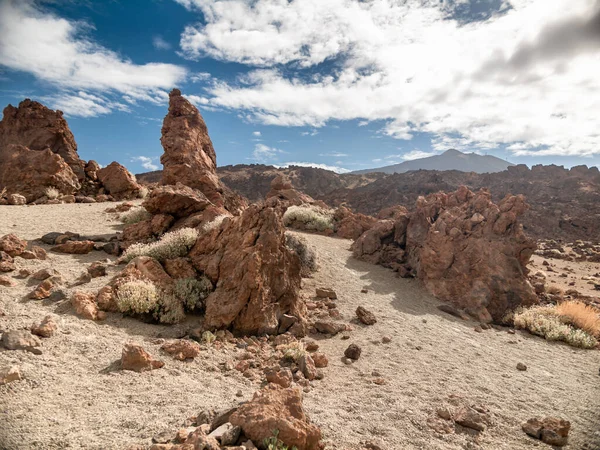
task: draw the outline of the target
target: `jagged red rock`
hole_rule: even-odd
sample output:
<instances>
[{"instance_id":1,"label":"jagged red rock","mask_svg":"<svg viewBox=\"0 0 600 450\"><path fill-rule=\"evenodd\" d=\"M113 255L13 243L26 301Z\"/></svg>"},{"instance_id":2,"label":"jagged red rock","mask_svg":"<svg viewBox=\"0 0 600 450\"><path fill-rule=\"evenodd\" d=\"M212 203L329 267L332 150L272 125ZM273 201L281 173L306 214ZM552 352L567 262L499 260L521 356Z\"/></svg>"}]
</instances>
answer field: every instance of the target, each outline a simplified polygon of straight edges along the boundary
<instances>
[{"instance_id":1,"label":"jagged red rock","mask_svg":"<svg viewBox=\"0 0 600 450\"><path fill-rule=\"evenodd\" d=\"M134 175L129 172L124 166L116 162L113 162L106 167L101 169L94 173L102 184L106 192L112 196L117 200L131 199L136 197L140 194L141 187L137 182Z\"/></svg>"}]
</instances>

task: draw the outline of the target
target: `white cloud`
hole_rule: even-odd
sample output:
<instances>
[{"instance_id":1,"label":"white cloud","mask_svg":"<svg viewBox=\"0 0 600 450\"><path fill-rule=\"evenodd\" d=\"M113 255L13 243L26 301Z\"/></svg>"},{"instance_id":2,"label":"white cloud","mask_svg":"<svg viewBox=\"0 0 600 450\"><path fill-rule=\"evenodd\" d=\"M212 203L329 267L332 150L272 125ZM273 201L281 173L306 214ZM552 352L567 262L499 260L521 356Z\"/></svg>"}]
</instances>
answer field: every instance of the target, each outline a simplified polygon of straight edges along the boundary
<instances>
[{"instance_id":1,"label":"white cloud","mask_svg":"<svg viewBox=\"0 0 600 450\"><path fill-rule=\"evenodd\" d=\"M256 144L253 153L253 159L258 162L263 163L267 163L272 162L277 159L277 155L280 154L286 153L285 151L272 147L262 144Z\"/></svg>"},{"instance_id":2,"label":"white cloud","mask_svg":"<svg viewBox=\"0 0 600 450\"><path fill-rule=\"evenodd\" d=\"M126 112L130 112L130 108L124 104L110 101L100 96L92 95L82 91L74 93L64 93L42 97L41 100L47 103L51 108L63 111L67 116L94 117L111 113L115 110Z\"/></svg>"},{"instance_id":3,"label":"white cloud","mask_svg":"<svg viewBox=\"0 0 600 450\"><path fill-rule=\"evenodd\" d=\"M190 76L189 79L192 83L197 83L199 82L211 80L212 77L210 73L204 72L199 72Z\"/></svg>"},{"instance_id":4,"label":"white cloud","mask_svg":"<svg viewBox=\"0 0 600 450\"><path fill-rule=\"evenodd\" d=\"M312 131L307 131L301 132L301 135L304 136L314 136L318 134L318 130L314 129L310 130Z\"/></svg>"},{"instance_id":5,"label":"white cloud","mask_svg":"<svg viewBox=\"0 0 600 450\"><path fill-rule=\"evenodd\" d=\"M369 124L369 121L360 121L358 124L359 127L361 127L365 126Z\"/></svg>"},{"instance_id":6,"label":"white cloud","mask_svg":"<svg viewBox=\"0 0 600 450\"><path fill-rule=\"evenodd\" d=\"M348 154L339 152L332 152L330 153L323 153L319 154L319 156L326 157L345 157L349 156Z\"/></svg>"},{"instance_id":7,"label":"white cloud","mask_svg":"<svg viewBox=\"0 0 600 450\"><path fill-rule=\"evenodd\" d=\"M347 169L342 167L310 162L287 162L281 165L277 165L274 167L282 168L286 168L290 166L311 167L323 169L333 171L337 173L346 173L351 172Z\"/></svg>"},{"instance_id":8,"label":"white cloud","mask_svg":"<svg viewBox=\"0 0 600 450\"><path fill-rule=\"evenodd\" d=\"M424 158L434 156L438 154L435 152L427 152L419 150L413 150L409 152L402 155L401 154L401 158L404 160L411 160Z\"/></svg>"},{"instance_id":9,"label":"white cloud","mask_svg":"<svg viewBox=\"0 0 600 450\"><path fill-rule=\"evenodd\" d=\"M255 136L259 137L261 136L261 132L259 131L254 131L252 134Z\"/></svg>"},{"instance_id":10,"label":"white cloud","mask_svg":"<svg viewBox=\"0 0 600 450\"><path fill-rule=\"evenodd\" d=\"M154 171L160 169L158 168L160 167L152 162L158 158L153 157L141 156L136 156L138 157L134 157L130 160L133 162L140 162L143 168L148 169L146 170Z\"/></svg>"},{"instance_id":11,"label":"white cloud","mask_svg":"<svg viewBox=\"0 0 600 450\"><path fill-rule=\"evenodd\" d=\"M212 105L244 111L244 116L256 122L275 125L321 127L330 120L387 120L382 134L409 141L417 132L430 133L435 137L433 149L462 148L487 149L526 142L532 154L556 153L585 155L600 154L600 135L597 131L597 118L600 114L600 96L589 94L600 91L600 51L597 25L599 4L594 0L516 0L503 4L503 11L469 23L452 15L471 3L464 1L415 0L397 1L306 0L292 2L277 0L176 0L187 8L201 12L205 23L188 27L183 31L180 46L188 58L209 57L251 65L253 70L236 83L214 82L207 92ZM302 69L332 60L335 70L318 76Z\"/></svg>"},{"instance_id":12,"label":"white cloud","mask_svg":"<svg viewBox=\"0 0 600 450\"><path fill-rule=\"evenodd\" d=\"M166 41L159 35L153 37L153 45L156 49L161 50L170 50L171 48L171 44L170 44Z\"/></svg>"},{"instance_id":13,"label":"white cloud","mask_svg":"<svg viewBox=\"0 0 600 450\"><path fill-rule=\"evenodd\" d=\"M83 22L71 21L41 10L32 0L7 0L0 2L0 65L18 71L30 73L40 80L50 83L63 91L63 96L76 95L82 99L81 93L73 95L73 91L81 91L91 95L101 93L105 95L120 94L125 101L134 104L139 101L148 101L162 104L169 99L166 90L172 87L185 78L186 69L178 65L158 63L136 64L124 57L92 41L88 36L93 27ZM102 107L92 106L98 115L120 103L105 103Z\"/></svg>"}]
</instances>

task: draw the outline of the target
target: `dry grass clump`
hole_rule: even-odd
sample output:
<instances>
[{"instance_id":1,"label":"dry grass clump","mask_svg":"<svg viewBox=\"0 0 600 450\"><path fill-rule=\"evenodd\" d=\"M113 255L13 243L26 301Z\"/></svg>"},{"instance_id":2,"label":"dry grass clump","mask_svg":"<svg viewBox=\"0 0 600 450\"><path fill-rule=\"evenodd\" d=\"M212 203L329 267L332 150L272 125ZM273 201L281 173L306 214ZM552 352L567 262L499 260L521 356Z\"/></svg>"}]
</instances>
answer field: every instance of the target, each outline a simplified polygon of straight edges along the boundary
<instances>
[{"instance_id":1,"label":"dry grass clump","mask_svg":"<svg viewBox=\"0 0 600 450\"><path fill-rule=\"evenodd\" d=\"M289 361L298 362L302 356L304 356L306 352L304 347L302 343L298 342L293 342L288 345L284 352L284 359Z\"/></svg>"},{"instance_id":2,"label":"dry grass clump","mask_svg":"<svg viewBox=\"0 0 600 450\"><path fill-rule=\"evenodd\" d=\"M60 192L56 188L52 187L49 187L45 189L44 193L47 198L52 200L56 199L60 196Z\"/></svg>"},{"instance_id":3,"label":"dry grass clump","mask_svg":"<svg viewBox=\"0 0 600 450\"><path fill-rule=\"evenodd\" d=\"M138 192L137 197L141 199L145 199L147 196L149 192L148 188L144 186L142 186Z\"/></svg>"},{"instance_id":4,"label":"dry grass clump","mask_svg":"<svg viewBox=\"0 0 600 450\"><path fill-rule=\"evenodd\" d=\"M120 221L126 224L134 224L148 219L153 216L142 206L138 207L132 208L125 212L119 217Z\"/></svg>"},{"instance_id":5,"label":"dry grass clump","mask_svg":"<svg viewBox=\"0 0 600 450\"><path fill-rule=\"evenodd\" d=\"M304 205L300 206L292 206L288 208L284 214L283 219L285 226L289 226L293 228L297 228L322 232L328 230L333 230L333 212L313 205Z\"/></svg>"},{"instance_id":6,"label":"dry grass clump","mask_svg":"<svg viewBox=\"0 0 600 450\"><path fill-rule=\"evenodd\" d=\"M535 306L527 309L522 309L515 312L513 319L515 327L528 330L533 334L543 337L551 341L562 341L572 346L587 349L595 348L599 343L594 336L583 330L570 325L558 311L556 306Z\"/></svg>"},{"instance_id":7,"label":"dry grass clump","mask_svg":"<svg viewBox=\"0 0 600 450\"><path fill-rule=\"evenodd\" d=\"M205 232L208 232L220 226L223 221L229 216L225 214L221 214L223 215L216 216L212 221L205 224L202 227Z\"/></svg>"},{"instance_id":8,"label":"dry grass clump","mask_svg":"<svg viewBox=\"0 0 600 450\"><path fill-rule=\"evenodd\" d=\"M582 330L600 339L600 317L597 310L591 306L579 301L566 301L556 305L556 310L563 320L573 326Z\"/></svg>"},{"instance_id":9,"label":"dry grass clump","mask_svg":"<svg viewBox=\"0 0 600 450\"><path fill-rule=\"evenodd\" d=\"M138 243L129 247L123 255L122 258L126 263L139 256L148 256L152 257L160 262L164 262L166 259L170 259L185 256L196 242L199 234L197 230L192 228L184 228L164 234L158 241L147 244Z\"/></svg>"},{"instance_id":10,"label":"dry grass clump","mask_svg":"<svg viewBox=\"0 0 600 450\"><path fill-rule=\"evenodd\" d=\"M304 238L293 234L289 232L285 232L285 245L293 252L297 254L300 259L301 265L301 272L302 276L307 277L318 269L318 266L316 253L313 248L309 246L307 240Z\"/></svg>"},{"instance_id":11,"label":"dry grass clump","mask_svg":"<svg viewBox=\"0 0 600 450\"><path fill-rule=\"evenodd\" d=\"M560 288L556 286L550 286L547 288L547 292L554 295L563 295L563 290Z\"/></svg>"},{"instance_id":12,"label":"dry grass clump","mask_svg":"<svg viewBox=\"0 0 600 450\"><path fill-rule=\"evenodd\" d=\"M158 298L158 292L155 285L151 282L140 280L133 280L120 285L117 291L116 300L119 310L124 313L144 314L152 312L156 309Z\"/></svg>"}]
</instances>

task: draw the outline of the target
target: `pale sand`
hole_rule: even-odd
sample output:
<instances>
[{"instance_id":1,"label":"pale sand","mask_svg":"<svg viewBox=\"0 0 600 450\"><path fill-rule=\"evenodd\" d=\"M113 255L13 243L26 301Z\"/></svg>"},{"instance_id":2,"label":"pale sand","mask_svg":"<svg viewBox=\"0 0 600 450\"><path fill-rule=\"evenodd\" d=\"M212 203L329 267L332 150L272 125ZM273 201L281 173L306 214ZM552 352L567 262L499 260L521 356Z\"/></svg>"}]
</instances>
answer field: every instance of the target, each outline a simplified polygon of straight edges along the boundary
<instances>
[{"instance_id":1,"label":"pale sand","mask_svg":"<svg viewBox=\"0 0 600 450\"><path fill-rule=\"evenodd\" d=\"M369 327L354 324L350 339L315 337L330 361L324 376L303 399L311 419L321 426L328 449L359 449L364 441L379 440L389 449L512 449L551 448L526 436L520 429L521 422L533 416L556 415L572 421L570 449L600 449L600 351L580 350L518 332L514 335L494 330L474 333L474 323L461 321L436 310L439 302L426 293L415 280L398 279L387 269L353 260L348 250L350 241L303 234L318 251L320 270L303 284L303 296L312 297L315 286L331 286L339 295L338 306L345 321L351 321L357 306L362 305L375 312L379 323ZM193 318L186 323L170 327L150 325L112 313L106 321L97 323L77 318L66 301L57 304L22 299L34 287L26 280L19 280L16 288L0 287L0 308L7 314L0 318L0 330L27 327L51 313L61 328L56 336L43 340L42 356L20 351L0 351L0 365L19 364L25 379L0 388L0 449L49 449L68 448L121 449L133 444L149 444L151 436L166 430L174 432L189 418L205 408L223 408L237 403L236 391L241 390L247 400L258 387L234 371L223 373L219 364L236 356L234 351L207 350L193 362L178 362L161 353L156 338L180 336L195 323ZM93 234L112 233L121 226L103 211L112 204L18 207L0 206L0 235L10 232L31 240L51 231L70 231ZM436 408L447 405L451 393L463 397L465 402L482 404L489 408L495 423L477 437L467 432L441 436L427 426L427 418L435 415ZM149 352L167 363L163 369L141 374L115 370L124 342L141 342ZM107 258L102 251L83 256L51 255L48 262L17 260L20 267L54 267L72 282L90 262ZM361 360L347 367L342 361L343 351L353 341L362 347ZM382 386L373 384L372 370L378 370L388 383ZM107 276L82 287L94 291L109 281ZM526 373L515 370L518 361L528 365ZM391 344L380 344L383 335L393 338ZM370 290L366 295L359 292L364 286ZM118 269L111 267L109 277Z\"/></svg>"}]
</instances>

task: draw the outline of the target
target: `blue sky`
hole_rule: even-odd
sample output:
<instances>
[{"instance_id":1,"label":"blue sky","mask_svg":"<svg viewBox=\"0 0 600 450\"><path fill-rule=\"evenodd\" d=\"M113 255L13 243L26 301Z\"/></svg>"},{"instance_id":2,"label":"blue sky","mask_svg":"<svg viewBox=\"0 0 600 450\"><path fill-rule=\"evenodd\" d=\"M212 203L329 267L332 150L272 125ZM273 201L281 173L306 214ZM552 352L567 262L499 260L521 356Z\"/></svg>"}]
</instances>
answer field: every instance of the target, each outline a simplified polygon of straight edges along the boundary
<instances>
[{"instance_id":1,"label":"blue sky","mask_svg":"<svg viewBox=\"0 0 600 450\"><path fill-rule=\"evenodd\" d=\"M167 91L176 86L202 111L215 147L219 165L258 163L272 164L307 163L344 171L383 166L453 148L498 156L514 163L600 166L600 96L589 93L600 92L600 14L597 0L426 0L399 2L388 0L220 0L168 0L54 1L0 0L0 105L15 104L28 97L65 112L83 159L94 159L105 165L116 159L137 174L160 166L160 128L168 107Z\"/></svg>"}]
</instances>

